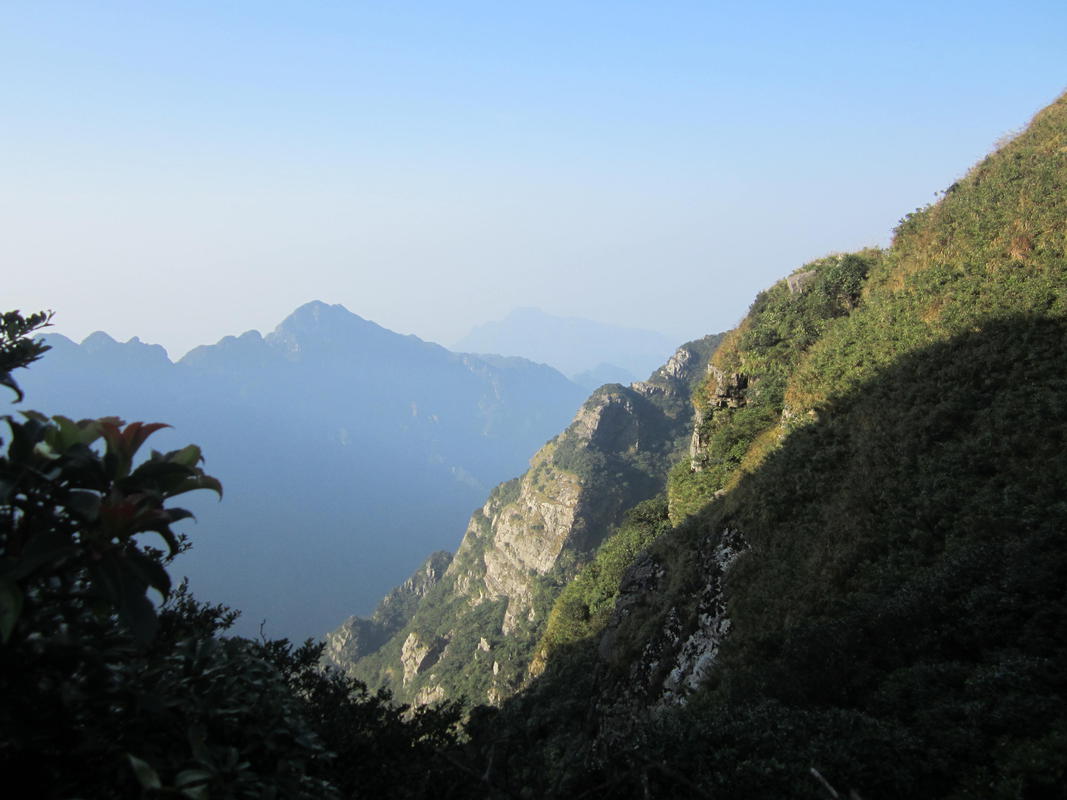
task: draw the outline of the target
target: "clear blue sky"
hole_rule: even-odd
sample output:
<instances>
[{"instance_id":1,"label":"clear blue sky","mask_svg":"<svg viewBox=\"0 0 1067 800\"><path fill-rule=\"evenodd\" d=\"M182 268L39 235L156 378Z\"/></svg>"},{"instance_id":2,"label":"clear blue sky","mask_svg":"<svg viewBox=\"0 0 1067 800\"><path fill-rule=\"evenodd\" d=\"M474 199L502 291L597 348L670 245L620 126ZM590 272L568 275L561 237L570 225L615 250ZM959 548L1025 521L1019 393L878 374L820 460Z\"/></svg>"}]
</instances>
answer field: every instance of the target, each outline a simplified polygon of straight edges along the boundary
<instances>
[{"instance_id":1,"label":"clear blue sky","mask_svg":"<svg viewBox=\"0 0 1067 800\"><path fill-rule=\"evenodd\" d=\"M0 257L4 308L55 309L59 331L78 339L96 329L165 345L175 358L193 346L254 327L264 331L309 298L341 304L392 329L448 344L477 324L520 306L663 331L681 340L730 327L741 317L756 292L812 257L887 241L898 219L948 185L1067 87L1067 3L1061 2L535 2L55 2L8 0L0 6Z\"/></svg>"}]
</instances>

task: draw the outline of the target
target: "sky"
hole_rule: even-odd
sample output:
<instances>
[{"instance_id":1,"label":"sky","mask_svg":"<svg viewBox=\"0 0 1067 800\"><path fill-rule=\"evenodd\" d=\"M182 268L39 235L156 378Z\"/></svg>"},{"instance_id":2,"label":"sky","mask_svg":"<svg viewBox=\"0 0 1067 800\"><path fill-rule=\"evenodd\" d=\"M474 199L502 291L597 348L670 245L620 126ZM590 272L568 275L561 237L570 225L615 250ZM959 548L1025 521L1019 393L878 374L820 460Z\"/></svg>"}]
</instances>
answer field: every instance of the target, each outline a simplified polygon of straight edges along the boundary
<instances>
[{"instance_id":1,"label":"sky","mask_svg":"<svg viewBox=\"0 0 1067 800\"><path fill-rule=\"evenodd\" d=\"M2 0L0 8L0 267L2 309L55 310L55 331L79 340L94 330L164 345L175 359L192 347L255 328L266 333L304 301L334 302L393 330L449 345L475 326L520 306L666 333L680 342L736 325L757 292L806 262L829 253L888 243L901 216L925 204L1067 88L1067 2L637 2L297 1L69 2Z\"/></svg>"}]
</instances>

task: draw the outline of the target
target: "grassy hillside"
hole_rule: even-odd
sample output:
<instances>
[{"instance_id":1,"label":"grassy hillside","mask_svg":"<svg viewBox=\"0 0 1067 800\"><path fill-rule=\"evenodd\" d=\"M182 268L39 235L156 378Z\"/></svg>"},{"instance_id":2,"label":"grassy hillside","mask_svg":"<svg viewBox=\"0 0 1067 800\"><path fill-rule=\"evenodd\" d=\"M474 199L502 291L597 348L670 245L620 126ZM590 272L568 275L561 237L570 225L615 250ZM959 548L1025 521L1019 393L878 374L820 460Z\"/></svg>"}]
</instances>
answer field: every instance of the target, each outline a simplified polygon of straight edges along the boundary
<instances>
[{"instance_id":1,"label":"grassy hillside","mask_svg":"<svg viewBox=\"0 0 1067 800\"><path fill-rule=\"evenodd\" d=\"M877 797L1061 797L1067 776L1067 540L1067 192L1067 99L1062 98L1038 115L1029 128L948 189L939 202L902 220L891 249L823 260L807 266L758 297L748 317L720 348L700 400L694 458L674 471L669 489L671 530L653 530L655 541L628 571L590 566L564 594L551 615L559 636L542 683L503 712L503 729L522 732L525 754L511 763L546 794L610 796L828 797L813 768L844 794ZM662 687L680 684L673 668L700 678L682 702ZM699 645L708 656L696 670L686 650ZM613 615L601 611L605 596L616 601Z\"/></svg>"}]
</instances>

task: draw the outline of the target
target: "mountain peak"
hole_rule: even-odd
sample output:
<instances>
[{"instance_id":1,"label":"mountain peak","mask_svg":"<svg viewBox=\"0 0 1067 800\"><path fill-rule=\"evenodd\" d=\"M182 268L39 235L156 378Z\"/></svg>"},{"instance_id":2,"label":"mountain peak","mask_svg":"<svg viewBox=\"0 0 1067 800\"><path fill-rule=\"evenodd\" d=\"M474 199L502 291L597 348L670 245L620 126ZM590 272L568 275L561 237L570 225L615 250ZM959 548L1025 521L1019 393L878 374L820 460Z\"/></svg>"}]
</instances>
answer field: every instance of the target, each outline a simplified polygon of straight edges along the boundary
<instances>
[{"instance_id":1,"label":"mountain peak","mask_svg":"<svg viewBox=\"0 0 1067 800\"><path fill-rule=\"evenodd\" d=\"M82 347L92 348L107 347L117 345L120 343L101 329L90 334L83 339L81 343Z\"/></svg>"},{"instance_id":2,"label":"mountain peak","mask_svg":"<svg viewBox=\"0 0 1067 800\"><path fill-rule=\"evenodd\" d=\"M440 347L415 337L399 334L349 311L345 306L315 300L302 305L295 310L264 338L267 345L291 360L302 360L305 355L314 354L316 358L343 356L347 361L361 353L366 356L372 352L382 357L387 353L396 358L401 352L410 355Z\"/></svg>"},{"instance_id":3,"label":"mountain peak","mask_svg":"<svg viewBox=\"0 0 1067 800\"><path fill-rule=\"evenodd\" d=\"M341 304L329 304L316 300L301 305L282 321L265 339L268 344L281 350L292 356L310 350L335 350L351 344L355 340L384 330L377 325L351 312Z\"/></svg>"},{"instance_id":4,"label":"mountain peak","mask_svg":"<svg viewBox=\"0 0 1067 800\"><path fill-rule=\"evenodd\" d=\"M281 322L277 329L310 326L327 326L355 321L368 322L350 311L341 304L328 304L319 300L313 300L298 307Z\"/></svg>"},{"instance_id":5,"label":"mountain peak","mask_svg":"<svg viewBox=\"0 0 1067 800\"><path fill-rule=\"evenodd\" d=\"M116 363L138 363L145 367L169 364L170 360L166 350L161 345L142 342L139 337L135 336L123 343L116 340L104 331L96 331L84 338L80 345L87 352L109 357Z\"/></svg>"},{"instance_id":6,"label":"mountain peak","mask_svg":"<svg viewBox=\"0 0 1067 800\"><path fill-rule=\"evenodd\" d=\"M549 314L541 309L536 307L528 306L515 307L511 312L506 315L505 319L536 319L549 318L555 316Z\"/></svg>"}]
</instances>

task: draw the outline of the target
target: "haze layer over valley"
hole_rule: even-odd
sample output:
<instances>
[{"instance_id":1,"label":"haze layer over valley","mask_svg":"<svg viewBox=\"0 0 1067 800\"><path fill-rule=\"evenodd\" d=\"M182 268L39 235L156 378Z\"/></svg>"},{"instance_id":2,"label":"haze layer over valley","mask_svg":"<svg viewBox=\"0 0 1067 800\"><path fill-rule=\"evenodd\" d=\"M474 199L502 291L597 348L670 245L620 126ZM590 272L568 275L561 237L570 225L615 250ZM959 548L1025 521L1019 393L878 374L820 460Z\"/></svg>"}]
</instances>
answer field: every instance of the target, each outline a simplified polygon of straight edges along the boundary
<instances>
[{"instance_id":1,"label":"haze layer over valley","mask_svg":"<svg viewBox=\"0 0 1067 800\"><path fill-rule=\"evenodd\" d=\"M520 356L551 365L590 391L606 383L629 383L644 379L665 362L680 343L663 334L641 329L598 323L584 319L551 315L537 308L523 307L514 310L502 319L478 325L454 344L452 349L463 352L492 353Z\"/></svg>"},{"instance_id":2,"label":"haze layer over valley","mask_svg":"<svg viewBox=\"0 0 1067 800\"><path fill-rule=\"evenodd\" d=\"M155 448L180 447L193 440L202 446L210 469L224 481L225 501L191 497L190 506L205 523L193 528L195 547L180 562L196 593L243 610L235 632L253 636L265 619L264 633L301 640L322 634L355 610L367 612L388 589L403 580L432 550L455 547L468 515L492 485L525 471L529 455L570 419L586 393L554 369L519 358L483 358L455 353L417 338L395 334L336 305L314 302L300 307L266 337L252 331L197 348L173 364L162 348L133 340L120 344L99 331L78 344L58 335L46 337L53 350L23 378L28 407L77 418L118 415L128 420L165 421L174 427L156 434Z\"/></svg>"}]
</instances>

